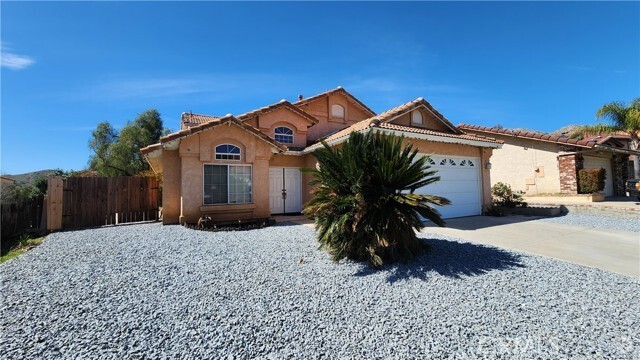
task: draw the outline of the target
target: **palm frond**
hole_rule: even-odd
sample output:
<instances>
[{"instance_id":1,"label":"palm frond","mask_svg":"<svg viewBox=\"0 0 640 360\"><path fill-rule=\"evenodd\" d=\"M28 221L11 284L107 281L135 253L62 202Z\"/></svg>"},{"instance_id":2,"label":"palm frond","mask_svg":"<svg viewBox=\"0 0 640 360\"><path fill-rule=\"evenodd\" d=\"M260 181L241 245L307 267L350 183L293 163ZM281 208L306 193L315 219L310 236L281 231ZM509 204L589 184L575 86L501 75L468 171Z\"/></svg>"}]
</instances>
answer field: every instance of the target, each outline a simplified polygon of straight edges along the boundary
<instances>
[{"instance_id":1,"label":"palm frond","mask_svg":"<svg viewBox=\"0 0 640 360\"><path fill-rule=\"evenodd\" d=\"M337 149L325 145L313 153L319 164L318 170L307 170L316 178L310 183L316 186L313 192L314 198L305 205L304 213L314 219L321 248L326 249L335 261L346 258L368 261L373 266L378 266L387 261L406 260L420 253L424 247L414 232L424 227L423 220L427 219L443 227L444 223L435 207L449 204L449 200L436 196L414 194L415 190L438 181L437 171L431 169L426 156L418 156L418 151L410 145L403 146L403 138L378 134L371 131L364 134L352 133L347 142Z\"/></svg>"}]
</instances>

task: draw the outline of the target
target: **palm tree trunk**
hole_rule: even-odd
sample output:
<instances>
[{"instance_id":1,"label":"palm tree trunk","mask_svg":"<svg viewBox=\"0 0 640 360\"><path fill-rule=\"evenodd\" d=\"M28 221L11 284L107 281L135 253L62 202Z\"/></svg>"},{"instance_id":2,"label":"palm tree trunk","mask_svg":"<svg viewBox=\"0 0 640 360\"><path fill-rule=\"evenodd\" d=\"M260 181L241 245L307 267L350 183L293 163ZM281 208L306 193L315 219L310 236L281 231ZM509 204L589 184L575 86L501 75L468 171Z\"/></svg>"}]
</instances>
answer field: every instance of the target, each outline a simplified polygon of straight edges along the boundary
<instances>
[{"instance_id":1,"label":"palm tree trunk","mask_svg":"<svg viewBox=\"0 0 640 360\"><path fill-rule=\"evenodd\" d=\"M640 158L638 155L634 155L634 161L633 159L634 167L634 179L640 179ZM631 149L637 151L640 147L640 139L633 139L631 142Z\"/></svg>"}]
</instances>

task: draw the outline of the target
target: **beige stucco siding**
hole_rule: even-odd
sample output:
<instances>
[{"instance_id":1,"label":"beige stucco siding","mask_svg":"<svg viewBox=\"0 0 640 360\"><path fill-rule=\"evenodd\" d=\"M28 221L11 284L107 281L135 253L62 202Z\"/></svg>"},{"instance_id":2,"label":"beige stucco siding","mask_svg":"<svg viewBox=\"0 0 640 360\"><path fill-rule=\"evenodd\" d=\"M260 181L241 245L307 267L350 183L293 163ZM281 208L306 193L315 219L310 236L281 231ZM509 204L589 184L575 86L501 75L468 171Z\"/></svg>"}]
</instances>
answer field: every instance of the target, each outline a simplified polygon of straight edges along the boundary
<instances>
[{"instance_id":1,"label":"beige stucco siding","mask_svg":"<svg viewBox=\"0 0 640 360\"><path fill-rule=\"evenodd\" d=\"M559 169L557 157L559 153L557 144L506 136L491 135L505 142L502 149L496 149L491 159L492 166L491 173L491 181L492 185L498 182L509 184L515 190L524 191L528 194L560 193Z\"/></svg>"}]
</instances>

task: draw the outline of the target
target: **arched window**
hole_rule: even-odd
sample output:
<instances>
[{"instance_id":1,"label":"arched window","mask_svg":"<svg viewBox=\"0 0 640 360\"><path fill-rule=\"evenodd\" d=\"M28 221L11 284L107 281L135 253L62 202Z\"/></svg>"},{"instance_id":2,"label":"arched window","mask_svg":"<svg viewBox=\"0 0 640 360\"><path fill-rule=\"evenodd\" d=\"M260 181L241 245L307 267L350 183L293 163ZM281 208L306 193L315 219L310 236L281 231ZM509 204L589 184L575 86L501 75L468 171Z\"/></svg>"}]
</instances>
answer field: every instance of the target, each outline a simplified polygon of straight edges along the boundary
<instances>
[{"instance_id":1,"label":"arched window","mask_svg":"<svg viewBox=\"0 0 640 360\"><path fill-rule=\"evenodd\" d=\"M275 140L281 143L286 144L292 144L294 143L294 139L293 130L287 127L281 126L275 128L274 133Z\"/></svg>"},{"instance_id":2,"label":"arched window","mask_svg":"<svg viewBox=\"0 0 640 360\"><path fill-rule=\"evenodd\" d=\"M421 112L418 110L414 110L411 114L411 122L414 124L423 124L423 120Z\"/></svg>"},{"instance_id":3,"label":"arched window","mask_svg":"<svg viewBox=\"0 0 640 360\"><path fill-rule=\"evenodd\" d=\"M332 106L331 104L331 113L332 117L337 118L343 119L345 115L345 111L343 106L337 104L333 104Z\"/></svg>"},{"instance_id":4,"label":"arched window","mask_svg":"<svg viewBox=\"0 0 640 360\"><path fill-rule=\"evenodd\" d=\"M241 158L241 152L240 148L234 145L228 144L224 144L216 146L215 151L215 160L230 160L239 161Z\"/></svg>"}]
</instances>

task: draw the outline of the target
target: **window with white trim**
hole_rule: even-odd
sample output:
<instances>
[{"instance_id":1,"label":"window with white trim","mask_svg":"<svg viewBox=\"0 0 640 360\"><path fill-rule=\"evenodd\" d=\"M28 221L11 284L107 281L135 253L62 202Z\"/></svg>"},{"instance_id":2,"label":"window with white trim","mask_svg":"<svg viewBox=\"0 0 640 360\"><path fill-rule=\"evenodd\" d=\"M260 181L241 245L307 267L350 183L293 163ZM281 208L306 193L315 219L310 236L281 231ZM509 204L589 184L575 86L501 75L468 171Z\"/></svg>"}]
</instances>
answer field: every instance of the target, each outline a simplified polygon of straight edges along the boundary
<instances>
[{"instance_id":1,"label":"window with white trim","mask_svg":"<svg viewBox=\"0 0 640 360\"><path fill-rule=\"evenodd\" d=\"M230 165L204 164L203 182L204 186L203 202L205 205L220 204L240 204L252 202L252 169L251 165Z\"/></svg>"},{"instance_id":2,"label":"window with white trim","mask_svg":"<svg viewBox=\"0 0 640 360\"><path fill-rule=\"evenodd\" d=\"M216 146L215 151L215 160L230 160L239 161L241 158L241 152L240 148L234 145L228 144L224 144Z\"/></svg>"},{"instance_id":3,"label":"window with white trim","mask_svg":"<svg viewBox=\"0 0 640 360\"><path fill-rule=\"evenodd\" d=\"M332 104L331 107L331 113L332 117L337 118L344 119L345 115L345 111L343 106L336 104Z\"/></svg>"},{"instance_id":4,"label":"window with white trim","mask_svg":"<svg viewBox=\"0 0 640 360\"><path fill-rule=\"evenodd\" d=\"M411 114L411 122L414 124L423 124L423 118L421 112L418 110L413 110Z\"/></svg>"},{"instance_id":5,"label":"window with white trim","mask_svg":"<svg viewBox=\"0 0 640 360\"><path fill-rule=\"evenodd\" d=\"M293 144L294 142L294 137L293 130L287 127L282 126L280 127L276 127L274 131L274 136L275 140L281 143L286 144Z\"/></svg>"}]
</instances>

